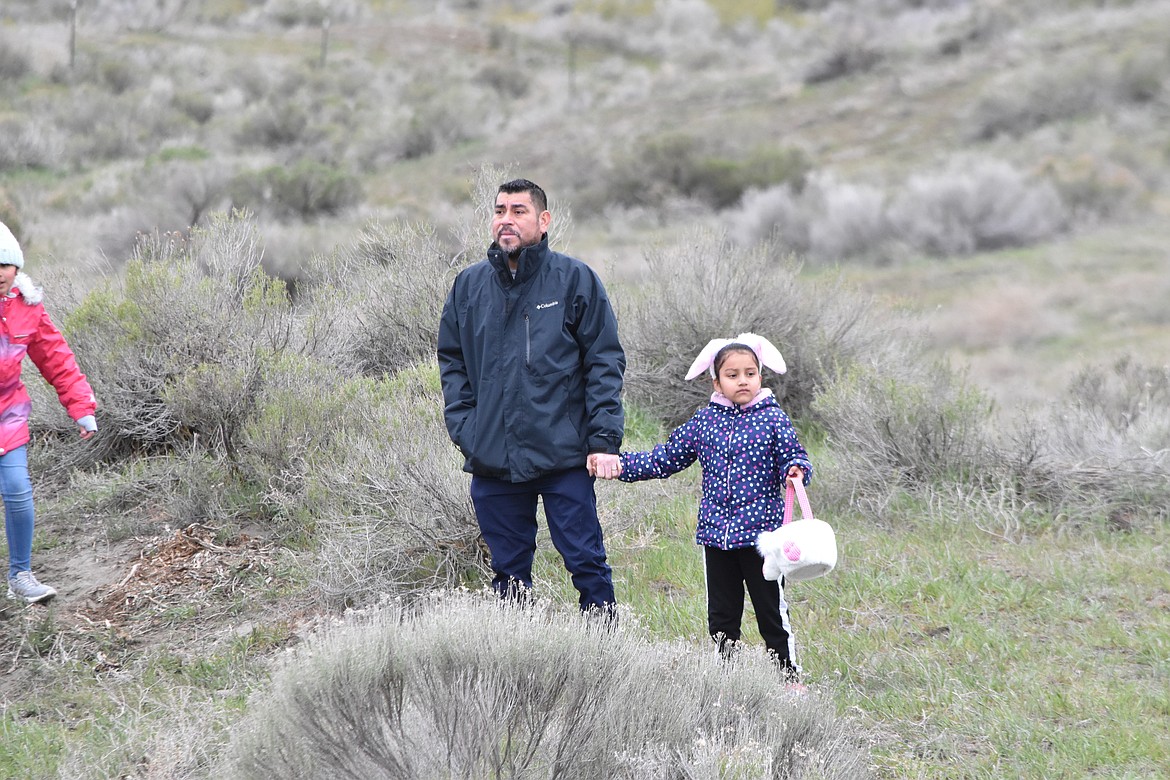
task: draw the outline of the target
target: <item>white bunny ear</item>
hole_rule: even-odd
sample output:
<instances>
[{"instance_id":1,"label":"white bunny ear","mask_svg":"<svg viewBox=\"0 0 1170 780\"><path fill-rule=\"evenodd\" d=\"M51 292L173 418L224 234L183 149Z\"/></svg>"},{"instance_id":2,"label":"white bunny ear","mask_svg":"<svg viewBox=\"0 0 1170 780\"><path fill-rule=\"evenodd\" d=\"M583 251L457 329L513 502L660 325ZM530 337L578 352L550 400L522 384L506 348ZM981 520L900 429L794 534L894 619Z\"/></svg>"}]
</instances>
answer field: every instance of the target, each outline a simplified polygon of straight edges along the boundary
<instances>
[{"instance_id":1,"label":"white bunny ear","mask_svg":"<svg viewBox=\"0 0 1170 780\"><path fill-rule=\"evenodd\" d=\"M695 378L711 367L715 356L721 348L732 341L725 339L713 339L706 345L692 364L686 375L685 379L689 380Z\"/></svg>"},{"instance_id":2,"label":"white bunny ear","mask_svg":"<svg viewBox=\"0 0 1170 780\"><path fill-rule=\"evenodd\" d=\"M780 374L786 373L786 364L780 352L768 339L753 333L741 333L735 341L749 346L756 354L762 365Z\"/></svg>"}]
</instances>

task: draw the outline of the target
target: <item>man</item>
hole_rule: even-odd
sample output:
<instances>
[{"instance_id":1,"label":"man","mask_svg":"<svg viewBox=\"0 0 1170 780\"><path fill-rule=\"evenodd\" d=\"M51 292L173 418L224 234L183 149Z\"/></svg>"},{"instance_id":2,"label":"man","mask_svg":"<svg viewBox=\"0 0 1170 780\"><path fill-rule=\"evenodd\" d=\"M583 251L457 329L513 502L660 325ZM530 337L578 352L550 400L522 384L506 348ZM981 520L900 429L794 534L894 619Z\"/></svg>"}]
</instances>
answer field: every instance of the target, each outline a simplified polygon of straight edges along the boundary
<instances>
[{"instance_id":1,"label":"man","mask_svg":"<svg viewBox=\"0 0 1170 780\"><path fill-rule=\"evenodd\" d=\"M438 355L449 435L465 456L464 470L472 473L471 496L481 531L491 553L494 590L503 598L523 597L530 588L537 533L537 501L542 498L550 535L578 591L581 610L614 614L615 595L596 509L594 474L615 466L625 427L621 396L625 360L612 307L599 277L585 263L549 249L547 232L552 219L544 191L530 180L518 179L499 186L491 228L493 240L486 258L457 275L442 312L438 335Z\"/></svg>"}]
</instances>

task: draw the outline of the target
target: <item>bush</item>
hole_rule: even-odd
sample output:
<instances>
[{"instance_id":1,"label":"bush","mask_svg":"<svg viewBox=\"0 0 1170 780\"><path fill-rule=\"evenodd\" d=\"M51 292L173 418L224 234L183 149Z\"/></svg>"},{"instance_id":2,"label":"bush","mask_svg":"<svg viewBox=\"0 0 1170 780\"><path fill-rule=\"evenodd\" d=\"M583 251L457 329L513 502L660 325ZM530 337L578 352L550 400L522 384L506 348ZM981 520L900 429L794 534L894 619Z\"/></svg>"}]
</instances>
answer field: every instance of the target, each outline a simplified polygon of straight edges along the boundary
<instances>
[{"instance_id":1,"label":"bush","mask_svg":"<svg viewBox=\"0 0 1170 780\"><path fill-rule=\"evenodd\" d=\"M874 186L841 182L825 172L809 175L802 190L789 185L748 192L743 199L741 209L732 219L736 235L743 244L773 239L783 250L801 255L819 264L835 263L845 259L884 258L894 237L885 206L886 194Z\"/></svg>"},{"instance_id":2,"label":"bush","mask_svg":"<svg viewBox=\"0 0 1170 780\"><path fill-rule=\"evenodd\" d=\"M75 456L90 464L132 454L168 452L196 441L204 448L233 457L238 456L238 431L254 407L264 366L284 349L295 349L293 314L282 285L262 272L260 243L251 225L241 218L229 219L220 217L206 230L194 230L189 238L175 233L143 237L121 280L110 279L64 319L62 326L99 399L102 434Z\"/></svg>"},{"instance_id":3,"label":"bush","mask_svg":"<svg viewBox=\"0 0 1170 780\"><path fill-rule=\"evenodd\" d=\"M871 256L880 250L890 239L890 229L884 209L885 195L877 188L865 185L838 183L827 177L815 177L804 195L811 201L812 217L808 225L809 254L814 258L829 262L842 258Z\"/></svg>"},{"instance_id":4,"label":"bush","mask_svg":"<svg viewBox=\"0 0 1170 780\"><path fill-rule=\"evenodd\" d=\"M767 239L775 240L784 250L801 254L820 264L852 259L886 262L894 252L908 248L930 255L948 256L1031 244L1054 236L1067 226L1067 211L1055 186L1048 180L1027 177L1006 163L990 159L958 157L940 172L914 175L892 198L878 187L839 181L828 172L809 175L803 190L787 185L748 192L732 221L735 235L744 245Z\"/></svg>"},{"instance_id":5,"label":"bush","mask_svg":"<svg viewBox=\"0 0 1170 780\"><path fill-rule=\"evenodd\" d=\"M613 165L607 190L615 202L631 206L657 205L672 197L692 198L718 209L728 208L738 202L748 188L760 188L785 182L802 183L810 163L800 151L769 147L758 147L742 161L710 155L706 150L708 145L704 139L680 133L671 133L662 136L643 138L629 151L618 156Z\"/></svg>"},{"instance_id":6,"label":"bush","mask_svg":"<svg viewBox=\"0 0 1170 780\"><path fill-rule=\"evenodd\" d=\"M1170 52L1164 51L1139 50L1126 53L1119 66L1117 82L1120 100L1138 103L1147 103L1157 100L1165 90L1166 73L1170 66Z\"/></svg>"},{"instance_id":7,"label":"bush","mask_svg":"<svg viewBox=\"0 0 1170 780\"><path fill-rule=\"evenodd\" d=\"M626 393L632 402L656 413L671 427L688 418L711 394L710 380L683 380L692 360L710 339L751 331L767 337L784 354L789 372L780 378L765 372L765 384L774 390L782 406L795 418L807 415L816 392L841 368L862 359L899 361L906 359L890 353L912 347L903 333L893 337L899 323L877 319L868 302L833 279L817 283L798 279L799 267L790 258L777 262L771 258L781 253L770 243L746 249L735 247L724 234L700 230L686 235L678 245L650 250L645 256L652 283L633 288L616 285L612 291L629 363L626 375Z\"/></svg>"},{"instance_id":8,"label":"bush","mask_svg":"<svg viewBox=\"0 0 1170 780\"><path fill-rule=\"evenodd\" d=\"M9 84L18 81L30 72L31 66L27 54L18 50L4 39L0 37L0 83Z\"/></svg>"},{"instance_id":9,"label":"bush","mask_svg":"<svg viewBox=\"0 0 1170 780\"><path fill-rule=\"evenodd\" d=\"M360 202L362 195L361 185L357 177L324 164L303 159L290 167L273 166L260 171L238 174L229 186L233 208L261 213L270 213L280 219L309 219L323 215L335 215Z\"/></svg>"},{"instance_id":10,"label":"bush","mask_svg":"<svg viewBox=\"0 0 1170 780\"><path fill-rule=\"evenodd\" d=\"M886 57L877 42L880 37L876 22L863 11L844 3L827 7L822 23L826 40L817 48L823 52L806 67L803 78L805 83L813 85L870 71Z\"/></svg>"},{"instance_id":11,"label":"bush","mask_svg":"<svg viewBox=\"0 0 1170 780\"><path fill-rule=\"evenodd\" d=\"M815 778L866 778L869 774L864 749L833 714L831 704L815 698L783 695L777 672L764 656L741 656L729 670L715 655L666 644L648 644L626 629L610 632L541 604L525 610L501 606L489 597L447 596L434 598L420 609L388 608L364 614L311 639L275 673L271 690L254 697L219 776L233 778L439 777L708 778L754 777Z\"/></svg>"},{"instance_id":12,"label":"bush","mask_svg":"<svg viewBox=\"0 0 1170 780\"><path fill-rule=\"evenodd\" d=\"M1022 494L1043 500L1064 518L1081 522L1105 516L1124 528L1137 518L1166 519L1170 505L1170 394L1170 368L1149 367L1124 356L1110 367L1088 366L1071 382L1066 395L1040 418L1026 421L1017 426L1014 465Z\"/></svg>"},{"instance_id":13,"label":"bush","mask_svg":"<svg viewBox=\"0 0 1170 780\"><path fill-rule=\"evenodd\" d=\"M51 160L55 167L70 164L89 170L99 162L122 158L142 158L162 145L164 140L177 137L190 128L191 121L168 102L159 104L152 95L133 91L112 95L106 87L89 84L79 84L70 90L70 100L52 104L49 117L42 120L38 128L51 127L61 137L62 159Z\"/></svg>"},{"instance_id":14,"label":"bush","mask_svg":"<svg viewBox=\"0 0 1170 780\"><path fill-rule=\"evenodd\" d=\"M412 597L429 588L482 580L487 571L460 454L450 442L443 419L437 369L433 363L402 372L397 378L377 380L347 377L320 362L289 355L269 367L256 412L242 428L239 473L262 492L264 506L285 535L311 534L317 593L337 602L370 604L381 596Z\"/></svg>"},{"instance_id":15,"label":"bush","mask_svg":"<svg viewBox=\"0 0 1170 780\"><path fill-rule=\"evenodd\" d=\"M99 83L106 87L115 95L121 95L134 87L138 76L138 71L133 63L122 57L104 58L95 63Z\"/></svg>"},{"instance_id":16,"label":"bush","mask_svg":"<svg viewBox=\"0 0 1170 780\"><path fill-rule=\"evenodd\" d=\"M200 125L205 125L211 120L215 113L214 101L212 96L200 91L190 90L176 93L172 99L175 108Z\"/></svg>"},{"instance_id":17,"label":"bush","mask_svg":"<svg viewBox=\"0 0 1170 780\"><path fill-rule=\"evenodd\" d=\"M243 515L275 524L274 530L289 537L311 534L319 557L320 593L352 602L370 602L381 594L408 595L429 587L481 579L485 569L460 454L447 437L432 338L415 340L415 331L398 335L396 362L411 354L424 354L422 365L395 363L393 380L355 377L353 354L363 354L345 316L356 311L345 288L311 290L295 310L282 285L260 268L261 249L251 224L238 214L184 236L153 236L143 240L121 283L93 293L65 318L67 334L98 396L100 435L78 447L73 433L41 385L32 427L51 446L38 448L37 469L67 476L76 465L100 469L124 457L154 456L164 476L159 494L138 491L139 508L180 506L175 496L205 496L210 484L225 494L204 508L221 520ZM433 329L441 296L423 314L401 315L421 332L424 320ZM184 485L211 468L220 475L213 483ZM387 257L369 267L387 278L386 267L404 259Z\"/></svg>"},{"instance_id":18,"label":"bush","mask_svg":"<svg viewBox=\"0 0 1170 780\"><path fill-rule=\"evenodd\" d=\"M425 225L370 223L363 228L352 245L339 251L336 256L318 259L319 266L308 271L298 289L310 301L333 300L337 313L351 333L351 357L358 370L370 377L394 373L424 359L434 359L437 347L437 329L443 305L456 272L433 229Z\"/></svg>"},{"instance_id":19,"label":"bush","mask_svg":"<svg viewBox=\"0 0 1170 780\"><path fill-rule=\"evenodd\" d=\"M27 253L29 249L27 239L23 235L23 228L22 221L19 215L20 210L17 204L12 200L4 189L0 187L0 220L13 234L21 244L23 252Z\"/></svg>"},{"instance_id":20,"label":"bush","mask_svg":"<svg viewBox=\"0 0 1170 780\"><path fill-rule=\"evenodd\" d=\"M411 111L409 117L401 127L383 134L382 144L403 159L415 159L452 148L469 141L482 138L485 132L483 117L495 109L496 96L491 92L475 87L462 74L450 80L439 79L439 74L428 78L421 77L409 83L400 102Z\"/></svg>"},{"instance_id":21,"label":"bush","mask_svg":"<svg viewBox=\"0 0 1170 780\"><path fill-rule=\"evenodd\" d=\"M1119 218L1124 219L1142 211L1148 204L1151 194L1145 183L1130 167L1086 153L1073 158L1049 158L1042 163L1041 173L1055 188L1068 213L1070 223L1082 226L1103 220Z\"/></svg>"},{"instance_id":22,"label":"bush","mask_svg":"<svg viewBox=\"0 0 1170 780\"><path fill-rule=\"evenodd\" d=\"M474 78L475 82L487 86L496 92L501 98L516 99L526 96L530 89L530 82L526 79L517 77L515 65L490 62L482 66Z\"/></svg>"},{"instance_id":23,"label":"bush","mask_svg":"<svg viewBox=\"0 0 1170 780\"><path fill-rule=\"evenodd\" d=\"M274 481L269 498L295 526L314 528L318 592L339 603L369 605L384 596L412 599L433 588L480 583L491 577L470 497L468 478L462 471L463 458L448 436L442 414L443 402L434 360L386 380L353 380L335 391L346 401L335 431L327 438L304 442L300 471L294 470L300 485ZM291 398L301 397L300 390L290 389ZM266 415L281 407L269 406Z\"/></svg>"},{"instance_id":24,"label":"bush","mask_svg":"<svg viewBox=\"0 0 1170 780\"><path fill-rule=\"evenodd\" d=\"M771 241L784 250L799 255L808 255L811 249L810 234L810 223L813 217L812 211L801 196L801 189L786 185L748 191L743 197L739 209L730 215L731 232L740 246L751 246L762 242Z\"/></svg>"},{"instance_id":25,"label":"bush","mask_svg":"<svg viewBox=\"0 0 1170 780\"><path fill-rule=\"evenodd\" d=\"M901 376L883 376L864 366L842 373L812 404L826 432L835 480L827 490L838 502L844 495L870 515L882 517L900 487L929 497L941 487L946 495L979 506L1017 528L1022 513L1076 523L1107 519L1118 529L1133 528L1140 519L1164 521L1170 500L1170 380L1170 369L1145 367L1125 357L1107 370L1089 367L1071 383L1068 394L1041 413L1029 412L997 429L987 397L940 364L926 372L904 371Z\"/></svg>"},{"instance_id":26,"label":"bush","mask_svg":"<svg viewBox=\"0 0 1170 780\"><path fill-rule=\"evenodd\" d=\"M240 478L238 471L223 456L201 450L147 458L127 458L87 472L73 472L66 489L55 491L38 504L38 518L53 523L59 528L101 527L106 541L115 544L131 537L153 537L167 529L184 528L195 522L225 532L246 525L271 522L272 507L262 502L261 492ZM29 449L30 467L36 472L38 485L45 481L41 475L59 475L59 465L42 446Z\"/></svg>"},{"instance_id":27,"label":"bush","mask_svg":"<svg viewBox=\"0 0 1170 780\"><path fill-rule=\"evenodd\" d=\"M970 135L975 140L989 140L1001 135L1020 136L1051 123L1095 114L1109 106L1111 91L1108 74L1095 59L1071 64L1063 63L1023 74L1013 73L989 86L975 104L970 117Z\"/></svg>"},{"instance_id":28,"label":"bush","mask_svg":"<svg viewBox=\"0 0 1170 780\"><path fill-rule=\"evenodd\" d=\"M70 143L65 152L66 159L76 164L86 161L89 165L96 161L138 156L141 151L141 137L142 125L135 123L136 107L128 96L112 97L108 94L87 85L80 85L74 89L72 98L67 105L53 107L55 115L48 123L58 127Z\"/></svg>"},{"instance_id":29,"label":"bush","mask_svg":"<svg viewBox=\"0 0 1170 780\"><path fill-rule=\"evenodd\" d=\"M250 113L236 134L236 140L239 144L267 148L291 145L304 140L309 130L309 114L306 108L292 99L279 101L271 100L265 102Z\"/></svg>"},{"instance_id":30,"label":"bush","mask_svg":"<svg viewBox=\"0 0 1170 780\"><path fill-rule=\"evenodd\" d=\"M978 483L996 468L996 454L989 432L991 401L943 365L937 364L917 377L914 368L903 368L899 375L892 372L880 373L873 367L858 364L838 374L812 404L826 431L828 442L845 470L853 472L863 490L891 485L927 486L941 482Z\"/></svg>"},{"instance_id":31,"label":"bush","mask_svg":"<svg viewBox=\"0 0 1170 780\"><path fill-rule=\"evenodd\" d=\"M1054 186L1048 182L1031 180L1006 163L997 160L957 158L941 173L912 176L890 206L889 218L902 240L924 253L945 256L1027 245L1050 238L1064 229L1066 222L1064 206Z\"/></svg>"},{"instance_id":32,"label":"bush","mask_svg":"<svg viewBox=\"0 0 1170 780\"><path fill-rule=\"evenodd\" d=\"M151 193L151 203L139 211L155 218L155 224L164 229L184 230L208 221L214 213L223 211L227 204L231 169L221 161L203 158L197 149L163 151L160 162L146 167L135 179L132 185L137 192Z\"/></svg>"}]
</instances>

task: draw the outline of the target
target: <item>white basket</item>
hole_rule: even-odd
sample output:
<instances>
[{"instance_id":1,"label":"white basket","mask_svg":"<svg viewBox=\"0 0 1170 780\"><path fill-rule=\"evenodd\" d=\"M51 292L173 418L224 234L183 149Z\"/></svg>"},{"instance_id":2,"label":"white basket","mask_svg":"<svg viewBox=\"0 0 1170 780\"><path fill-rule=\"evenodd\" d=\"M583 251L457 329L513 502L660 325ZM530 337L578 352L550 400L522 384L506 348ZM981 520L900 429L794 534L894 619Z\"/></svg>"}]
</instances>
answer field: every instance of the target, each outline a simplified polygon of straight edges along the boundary
<instances>
[{"instance_id":1,"label":"white basket","mask_svg":"<svg viewBox=\"0 0 1170 780\"><path fill-rule=\"evenodd\" d=\"M807 580L822 576L833 570L837 561L837 548L834 530L828 523L813 517L803 486L797 479L788 483L783 524L775 530L761 533L757 540L757 549L764 558L763 573L765 579L776 581L782 576L789 582ZM793 493L799 498L803 519L791 522Z\"/></svg>"}]
</instances>

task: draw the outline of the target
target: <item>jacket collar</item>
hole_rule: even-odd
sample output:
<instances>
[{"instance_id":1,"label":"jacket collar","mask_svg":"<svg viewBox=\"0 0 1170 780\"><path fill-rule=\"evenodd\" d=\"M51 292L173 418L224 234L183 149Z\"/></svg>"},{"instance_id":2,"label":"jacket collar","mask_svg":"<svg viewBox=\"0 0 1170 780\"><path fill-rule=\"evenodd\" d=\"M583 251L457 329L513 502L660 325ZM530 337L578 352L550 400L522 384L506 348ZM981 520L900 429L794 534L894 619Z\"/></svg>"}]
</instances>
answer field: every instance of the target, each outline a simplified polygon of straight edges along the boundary
<instances>
[{"instance_id":1,"label":"jacket collar","mask_svg":"<svg viewBox=\"0 0 1170 780\"><path fill-rule=\"evenodd\" d=\"M18 271L11 289L7 296L9 298L14 298L18 293L23 297L25 302L30 305L35 305L39 303L43 300L43 291L37 287L30 277L22 271Z\"/></svg>"},{"instance_id":2,"label":"jacket collar","mask_svg":"<svg viewBox=\"0 0 1170 780\"><path fill-rule=\"evenodd\" d=\"M505 286L522 283L535 275L549 253L548 237L545 233L539 243L523 248L519 256L517 266L517 273L513 279L509 265L507 253L499 247L494 241L488 249L488 260L498 273Z\"/></svg>"},{"instance_id":3,"label":"jacket collar","mask_svg":"<svg viewBox=\"0 0 1170 780\"><path fill-rule=\"evenodd\" d=\"M762 404L774 395L771 389L762 387L758 394L749 402L741 407L737 407L733 402L717 390L711 396L710 402L717 405L745 410Z\"/></svg>"}]
</instances>

